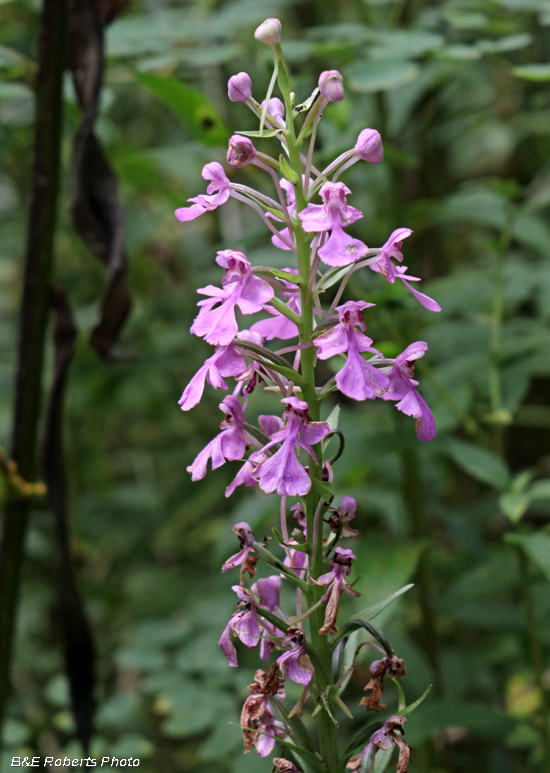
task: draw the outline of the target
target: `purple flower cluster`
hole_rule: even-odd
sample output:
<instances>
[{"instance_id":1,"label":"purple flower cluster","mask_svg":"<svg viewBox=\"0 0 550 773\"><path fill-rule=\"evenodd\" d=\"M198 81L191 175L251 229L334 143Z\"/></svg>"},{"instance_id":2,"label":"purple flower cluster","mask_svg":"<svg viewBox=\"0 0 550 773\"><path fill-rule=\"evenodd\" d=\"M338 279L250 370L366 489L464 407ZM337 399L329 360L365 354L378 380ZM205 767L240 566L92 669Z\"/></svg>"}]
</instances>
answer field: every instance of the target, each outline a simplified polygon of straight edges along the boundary
<instances>
[{"instance_id":1,"label":"purple flower cluster","mask_svg":"<svg viewBox=\"0 0 550 773\"><path fill-rule=\"evenodd\" d=\"M258 649L261 661L272 661L269 671L258 670L240 718L246 753L255 748L260 756L271 754L277 740L292 747L294 741L287 722L276 719L286 679L304 686L303 696L290 714L300 714L311 696L330 713L329 704L343 706L332 680L332 650L346 631L338 633L337 620L341 595L361 596L349 581L356 555L337 542L359 534L350 525L358 506L353 496L342 496L339 507L333 506L332 467L342 450L332 458L323 458L332 436L341 436L333 417L321 421L322 402L334 391L356 401L380 399L396 403L396 409L416 420L417 439L428 442L437 435L433 415L417 388L415 365L428 349L426 342L413 342L394 358L386 357L368 336L365 312L375 304L343 297L351 273L368 267L392 284L398 278L427 311L440 311L438 303L413 287L419 279L406 273L401 246L412 230L398 227L381 247L371 248L354 234L353 227L364 215L348 201L353 192L338 178L356 162L381 163L384 150L379 132L369 127L360 132L355 144L321 171L312 164L317 125L327 104L344 99L344 81L339 71L323 71L311 99L294 109L280 42L281 23L269 18L256 31L255 38L271 47L274 58L274 74L263 102L255 101L251 77L243 71L229 78L228 99L246 104L260 120L260 132L235 133L228 142L228 174L219 162L207 163L202 172L208 188L174 213L184 223L222 206L231 197L251 207L269 230L273 245L295 258L283 271L253 265L242 252L226 249L217 253L216 264L224 271L218 286L208 285L197 290L203 297L190 331L214 348L184 390L179 403L184 412L198 405L207 385L229 392L219 405L224 414L219 431L187 468L195 482L205 477L209 460L214 470L227 462L240 461L240 468L225 493L228 497L241 485L281 496L281 531L273 530L286 555L281 559L272 553L267 540L257 541L248 522L239 522L233 527L240 549L223 563L222 572L240 569L240 582L232 587L238 603L218 642L230 666L237 666L237 638L247 648ZM407 770L410 750L401 739L403 717L391 717L373 736L361 756L350 761L352 770L371 762L377 750L400 746L398 772ZM381 651L384 657L371 665L370 695L361 702L370 710L379 710L384 677L405 674L404 662ZM260 385L277 394L281 408L277 414L261 414L253 425L245 419L250 394ZM273 197L238 182L233 175L250 164L265 172L273 184ZM249 135L262 138L264 132L279 139L284 153L277 159L257 151ZM281 591L285 584L296 589L296 614L291 618L281 607ZM247 585L245 575L252 579L261 558L276 572ZM317 361L330 360L334 375L322 385L316 371ZM273 763L283 773L297 773L293 763L279 756ZM290 507L297 524L290 534L287 519L287 497L297 498ZM340 283L331 304L323 304L324 292ZM279 84L285 104L271 93L282 70ZM301 625L309 617L310 638ZM241 319L254 316L245 330ZM309 139L306 157L300 147ZM275 341L287 342L277 350Z\"/></svg>"}]
</instances>

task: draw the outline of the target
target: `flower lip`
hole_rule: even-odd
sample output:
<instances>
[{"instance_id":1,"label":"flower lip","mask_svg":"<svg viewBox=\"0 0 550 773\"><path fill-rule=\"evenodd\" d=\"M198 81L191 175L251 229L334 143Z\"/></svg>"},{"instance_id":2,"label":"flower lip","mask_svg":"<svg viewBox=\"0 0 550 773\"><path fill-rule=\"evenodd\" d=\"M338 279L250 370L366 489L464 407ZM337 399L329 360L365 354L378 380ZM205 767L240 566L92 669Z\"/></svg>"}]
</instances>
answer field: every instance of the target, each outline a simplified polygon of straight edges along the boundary
<instances>
[{"instance_id":1,"label":"flower lip","mask_svg":"<svg viewBox=\"0 0 550 773\"><path fill-rule=\"evenodd\" d=\"M281 21L275 18L267 18L262 24L257 27L254 34L254 38L260 42L263 42L269 45L275 45L280 43L281 37Z\"/></svg>"}]
</instances>

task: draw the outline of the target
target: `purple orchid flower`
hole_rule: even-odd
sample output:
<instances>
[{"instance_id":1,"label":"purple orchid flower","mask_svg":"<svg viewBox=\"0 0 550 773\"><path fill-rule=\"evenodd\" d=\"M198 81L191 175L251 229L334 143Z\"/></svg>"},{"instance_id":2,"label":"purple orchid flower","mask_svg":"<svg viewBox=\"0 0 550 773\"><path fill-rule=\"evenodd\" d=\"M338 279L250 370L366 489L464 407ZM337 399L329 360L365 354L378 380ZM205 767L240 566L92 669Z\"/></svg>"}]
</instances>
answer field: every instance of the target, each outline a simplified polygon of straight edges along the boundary
<instances>
[{"instance_id":1,"label":"purple orchid flower","mask_svg":"<svg viewBox=\"0 0 550 773\"><path fill-rule=\"evenodd\" d=\"M276 662L279 664L283 677L291 680L300 684L307 685L311 681L313 670L310 660L306 653L307 645L306 639L303 630L295 626L290 626L287 635L282 642L283 645L291 645L292 649L279 657Z\"/></svg>"},{"instance_id":2,"label":"purple orchid flower","mask_svg":"<svg viewBox=\"0 0 550 773\"><path fill-rule=\"evenodd\" d=\"M359 532L349 526L349 521L355 518L355 514L357 505L356 500L350 496L344 496L338 509L333 508L328 520L329 525L334 534L340 532L342 537L348 537L357 536Z\"/></svg>"},{"instance_id":3,"label":"purple orchid flower","mask_svg":"<svg viewBox=\"0 0 550 773\"><path fill-rule=\"evenodd\" d=\"M223 289L211 285L198 289L199 293L210 297L199 302L200 310L191 328L192 333L205 339L209 344L226 346L230 344L238 333L238 327L235 315L235 308L238 307L243 314L251 314L261 311L263 306L273 298L274 291L267 283L252 274L251 264L242 253L231 250L219 251L215 262L227 270L222 280Z\"/></svg>"},{"instance_id":4,"label":"purple orchid flower","mask_svg":"<svg viewBox=\"0 0 550 773\"><path fill-rule=\"evenodd\" d=\"M336 308L340 324L317 337L314 342L319 359L326 360L338 354L347 353L347 361L343 368L336 374L336 385L343 394L355 400L373 399L383 393L388 387L388 377L362 358L360 352L371 352L378 355L384 359L382 354L371 347L372 340L361 332L365 330L363 315L365 309L374 305L363 301L349 301Z\"/></svg>"},{"instance_id":5,"label":"purple orchid flower","mask_svg":"<svg viewBox=\"0 0 550 773\"><path fill-rule=\"evenodd\" d=\"M230 569L247 562L250 553L254 551L252 546L255 539L249 524L245 522L239 522L233 526L233 530L239 539L240 549L238 553L227 559L222 566L221 572L225 573Z\"/></svg>"},{"instance_id":6,"label":"purple orchid flower","mask_svg":"<svg viewBox=\"0 0 550 773\"><path fill-rule=\"evenodd\" d=\"M282 580L279 575L274 575L267 578L262 578L252 585L251 590L259 599L260 615L263 608L284 618L284 616L280 608L280 593ZM272 637L283 638L284 633L267 622L261 622L264 628L260 645L260 659L266 661L270 659L272 649L277 645Z\"/></svg>"},{"instance_id":7,"label":"purple orchid flower","mask_svg":"<svg viewBox=\"0 0 550 773\"><path fill-rule=\"evenodd\" d=\"M234 395L229 395L220 403L219 407L226 415L220 426L222 431L200 452L192 464L187 469L192 475L192 481L200 480L205 476L208 460L212 459L212 468L215 469L224 464L226 460L232 461L243 457L247 442L251 441L244 433L244 416L243 409L238 399Z\"/></svg>"},{"instance_id":8,"label":"purple orchid flower","mask_svg":"<svg viewBox=\"0 0 550 773\"><path fill-rule=\"evenodd\" d=\"M275 309L268 306L263 309L273 316L272 317L258 322L251 326L251 331L258 333L266 340L272 340L276 338L283 340L290 339L296 337L299 333L297 325ZM285 280L278 280L291 290L287 292L283 291L281 292L283 299L288 299L287 302L289 309L300 315L301 313L301 306L300 293L295 291L296 287ZM283 270L289 273L295 274L299 273L297 269L285 268Z\"/></svg>"},{"instance_id":9,"label":"purple orchid flower","mask_svg":"<svg viewBox=\"0 0 550 773\"><path fill-rule=\"evenodd\" d=\"M396 278L400 279L420 303L429 310L436 312L441 311L441 308L437 302L428 296L414 289L409 283L411 281L421 281L420 278L410 276L406 274L407 266L396 266L390 259L395 258L401 263L403 259L403 255L401 251L403 240L412 234L412 230L407 228L401 228L394 231L383 246L382 251L376 261L368 266L373 270L383 275L389 282L393 284Z\"/></svg>"},{"instance_id":10,"label":"purple orchid flower","mask_svg":"<svg viewBox=\"0 0 550 773\"><path fill-rule=\"evenodd\" d=\"M365 746L361 754L351 758L346 767L350 770L370 769L378 750L389 750L396 744L399 749L399 756L397 764L396 773L407 773L409 765L411 747L406 744L402 737L404 731L403 726L407 721L404 717L396 716L392 716L384 722L383 726L372 734L369 744Z\"/></svg>"},{"instance_id":11,"label":"purple orchid flower","mask_svg":"<svg viewBox=\"0 0 550 773\"><path fill-rule=\"evenodd\" d=\"M179 404L182 410L188 411L199 403L202 397L206 380L216 390L222 388L228 390L224 377L237 376L245 370L246 363L244 358L232 343L226 346L217 346L214 355L207 359L188 384L179 400Z\"/></svg>"},{"instance_id":12,"label":"purple orchid flower","mask_svg":"<svg viewBox=\"0 0 550 773\"><path fill-rule=\"evenodd\" d=\"M270 457L261 449L252 453L244 464L240 469L232 483L227 487L225 495L227 497L231 496L237 486L244 484L248 487L256 486L258 482L253 476L253 474L261 463ZM264 432L268 436L280 430L283 426L283 422L278 416L270 415L261 415L258 420L261 428Z\"/></svg>"},{"instance_id":13,"label":"purple orchid flower","mask_svg":"<svg viewBox=\"0 0 550 773\"><path fill-rule=\"evenodd\" d=\"M310 577L311 582L317 585L329 586L326 592L321 599L322 603L327 605L324 622L319 632L324 634L337 632L336 621L340 597L343 592L358 598L361 594L353 589L347 582L345 578L351 574L351 561L357 559L351 550L337 547L335 551L335 555L329 565L330 571L316 579Z\"/></svg>"},{"instance_id":14,"label":"purple orchid flower","mask_svg":"<svg viewBox=\"0 0 550 773\"><path fill-rule=\"evenodd\" d=\"M267 493L277 492L281 495L299 496L307 494L311 487L311 480L298 460L294 445L300 446L315 460L312 446L321 441L331 431L327 422L308 422L308 404L293 396L281 400L287 407L283 415L287 419L284 427L270 434L271 441L262 448L264 452L276 444L281 443L281 447L269 458L260 464L253 476L259 481L260 488Z\"/></svg>"},{"instance_id":15,"label":"purple orchid flower","mask_svg":"<svg viewBox=\"0 0 550 773\"><path fill-rule=\"evenodd\" d=\"M179 221L186 222L192 220L200 216L206 212L214 210L226 202L230 195L230 182L225 173L220 163L212 162L204 166L202 172L202 177L209 182L207 189L207 195L200 195L187 200L194 203L191 207L183 207L176 210L175 214Z\"/></svg>"},{"instance_id":16,"label":"purple orchid flower","mask_svg":"<svg viewBox=\"0 0 550 773\"><path fill-rule=\"evenodd\" d=\"M433 414L415 387L420 383L413 378L414 374L415 361L423 356L428 347L427 342L415 342L407 347L395 360L392 368L388 374L389 385L387 391L381 396L385 400L399 401L396 406L398 410L409 416L416 418L416 431L418 439L422 441L431 441L437 433Z\"/></svg>"},{"instance_id":17,"label":"purple orchid flower","mask_svg":"<svg viewBox=\"0 0 550 773\"><path fill-rule=\"evenodd\" d=\"M236 648L231 639L231 632L243 642L248 648L255 648L259 642L261 634L260 625L257 618L257 605L251 591L241 586L235 585L231 588L239 596L238 608L229 621L221 636L219 643L231 667L238 667Z\"/></svg>"},{"instance_id":18,"label":"purple orchid flower","mask_svg":"<svg viewBox=\"0 0 550 773\"><path fill-rule=\"evenodd\" d=\"M331 231L330 235L318 252L319 258L328 266L343 266L351 264L368 253L368 248L364 243L351 237L343 231L343 227L351 224L362 217L362 213L357 209L347 204L346 198L351 192L344 183L338 182L334 183L326 182L320 189L320 194L324 201L324 205L309 204L299 215L305 232L321 233Z\"/></svg>"}]
</instances>

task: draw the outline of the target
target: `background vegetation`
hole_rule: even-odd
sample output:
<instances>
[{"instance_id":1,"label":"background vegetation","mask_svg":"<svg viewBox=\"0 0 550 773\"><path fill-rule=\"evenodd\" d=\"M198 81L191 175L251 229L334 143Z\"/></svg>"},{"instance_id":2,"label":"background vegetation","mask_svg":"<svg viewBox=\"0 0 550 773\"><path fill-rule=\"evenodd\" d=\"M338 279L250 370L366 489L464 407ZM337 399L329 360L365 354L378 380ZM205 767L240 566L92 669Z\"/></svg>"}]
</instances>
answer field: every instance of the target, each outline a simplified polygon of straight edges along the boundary
<instances>
[{"instance_id":1,"label":"background vegetation","mask_svg":"<svg viewBox=\"0 0 550 773\"><path fill-rule=\"evenodd\" d=\"M195 309L195 289L216 279L215 250L241 248L255 265L288 258L272 249L257 221L231 200L224 208L182 227L171 213L204 188L199 171L208 160L223 161L229 130L254 128L245 107L225 99L227 77L244 69L252 75L255 96L260 99L270 77L270 52L253 42L252 31L266 16L280 16L285 34L282 48L297 74L297 99L307 98L321 69L339 68L345 76L346 98L329 107L320 128L318 166L352 145L366 125L381 131L386 149L383 165L356 165L345 178L365 215L355 233L375 247L397 226L411 227L405 261L444 310L430 315L400 286L383 283L371 272L357 272L350 283L350 297L375 300L378 312L369 333L389 354L414 340L427 340L430 352L417 367L422 391L437 418L438 438L419 445L412 428L389 404L356 404L341 398L341 426L347 438L337 493L358 499L360 608L374 604L411 580L416 586L384 612L383 627L408 670L402 684L410 702L434 684L431 695L410 719L406 739L414 748L410 773L520 773L544 769L541 737L550 684L550 329L550 135L550 4L541 0L338 0L250 0L140 1L111 25L107 38L107 66L97 131L118 177L124 202L133 310L116 349L121 360L106 365L87 343L97 317L104 270L75 234L68 213L71 178L71 144L80 119L71 82L66 78L62 200L55 250L55 277L70 295L80 335L71 368L65 429L74 558L98 650L99 705L91 755L141 756L143 771L255 773L270 767L253 753L242 757L238 718L255 663L242 651L240 670L230 670L216 642L235 603L219 564L234 551L233 523L246 519L258 533L269 532L275 502L246 490L226 501L223 490L236 471L232 462L195 485L184 469L217 429L219 394L208 388L200 407L182 414L176 400L206 355L206 346L188 332ZM33 116L32 81L39 19L34 1L1 4L0 55L0 445L8 447L12 421L15 356L30 172ZM15 692L4 729L3 771L14 754L81 756L70 713L53 600L54 525L48 510L35 510L28 530L13 674ZM365 717L358 703L369 663L365 656L363 672L350 687L354 723L341 724L346 735ZM274 398L255 393L254 404L262 413ZM239 177L260 184L257 169L244 169Z\"/></svg>"}]
</instances>

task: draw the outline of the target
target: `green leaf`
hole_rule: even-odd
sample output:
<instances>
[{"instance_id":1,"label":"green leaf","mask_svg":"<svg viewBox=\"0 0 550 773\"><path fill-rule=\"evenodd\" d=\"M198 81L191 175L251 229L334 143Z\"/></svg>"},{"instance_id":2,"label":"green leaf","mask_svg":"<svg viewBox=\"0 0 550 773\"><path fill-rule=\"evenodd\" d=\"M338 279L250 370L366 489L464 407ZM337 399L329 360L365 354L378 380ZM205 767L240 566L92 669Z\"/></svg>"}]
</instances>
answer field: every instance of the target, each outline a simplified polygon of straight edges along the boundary
<instances>
[{"instance_id":1,"label":"green leaf","mask_svg":"<svg viewBox=\"0 0 550 773\"><path fill-rule=\"evenodd\" d=\"M544 573L548 580L550 580L550 534L543 532L529 534L507 534L505 538L507 542L520 546L533 563Z\"/></svg>"},{"instance_id":2,"label":"green leaf","mask_svg":"<svg viewBox=\"0 0 550 773\"><path fill-rule=\"evenodd\" d=\"M325 503L330 504L334 498L334 493L332 487L330 483L313 478L312 481L312 488L318 496L322 497Z\"/></svg>"},{"instance_id":3,"label":"green leaf","mask_svg":"<svg viewBox=\"0 0 550 773\"><path fill-rule=\"evenodd\" d=\"M310 737L306 727L300 717L296 714L289 718L290 709L284 700L277 696L273 696L271 700L283 717L290 728L293 741L298 745L314 754L314 748Z\"/></svg>"},{"instance_id":4,"label":"green leaf","mask_svg":"<svg viewBox=\"0 0 550 773\"><path fill-rule=\"evenodd\" d=\"M450 439L445 445L444 449L450 457L460 468L474 479L500 490L506 489L510 482L510 474L507 466L501 458L490 450L474 444L454 439Z\"/></svg>"},{"instance_id":5,"label":"green leaf","mask_svg":"<svg viewBox=\"0 0 550 773\"><path fill-rule=\"evenodd\" d=\"M352 755L366 744L375 730L380 729L384 723L380 721L376 720L369 723L358 732L347 746L343 756L343 761L347 762Z\"/></svg>"},{"instance_id":6,"label":"green leaf","mask_svg":"<svg viewBox=\"0 0 550 773\"><path fill-rule=\"evenodd\" d=\"M149 73L141 73L136 76L139 83L165 102L173 110L184 126L198 141L209 146L223 146L228 142L229 132L218 112L202 93L173 78L162 77Z\"/></svg>"},{"instance_id":7,"label":"green leaf","mask_svg":"<svg viewBox=\"0 0 550 773\"><path fill-rule=\"evenodd\" d=\"M357 618L350 621L343 626L333 640L333 644L335 644L350 633L362 628L368 632L372 637L376 639L390 657L392 657L393 651L383 631L374 624L366 620Z\"/></svg>"},{"instance_id":8,"label":"green leaf","mask_svg":"<svg viewBox=\"0 0 550 773\"><path fill-rule=\"evenodd\" d=\"M427 697L431 690L433 685L429 685L425 691L422 696L413 703L407 706L399 711L400 715L405 716L414 712L424 701Z\"/></svg>"},{"instance_id":9,"label":"green leaf","mask_svg":"<svg viewBox=\"0 0 550 773\"><path fill-rule=\"evenodd\" d=\"M543 82L550 81L550 64L540 63L542 64L532 64L514 68L512 72L516 77L537 82Z\"/></svg>"},{"instance_id":10,"label":"green leaf","mask_svg":"<svg viewBox=\"0 0 550 773\"><path fill-rule=\"evenodd\" d=\"M398 679L391 677L392 681L397 689L398 697L398 706L397 713L400 714L406 707L406 701L403 689Z\"/></svg>"},{"instance_id":11,"label":"green leaf","mask_svg":"<svg viewBox=\"0 0 550 773\"><path fill-rule=\"evenodd\" d=\"M280 171L283 177L287 180L294 186L299 182L298 174L294 171L287 161L284 155L280 153L279 161Z\"/></svg>"},{"instance_id":12,"label":"green leaf","mask_svg":"<svg viewBox=\"0 0 550 773\"><path fill-rule=\"evenodd\" d=\"M412 588L415 584L408 584L389 596L384 600L363 610L356 615L367 620L372 620L379 614L397 598ZM350 621L357 616L353 616Z\"/></svg>"},{"instance_id":13,"label":"green leaf","mask_svg":"<svg viewBox=\"0 0 550 773\"><path fill-rule=\"evenodd\" d=\"M331 412L325 421L328 423L330 430L334 431L334 430L338 429L338 425L340 410L340 406L338 403Z\"/></svg>"},{"instance_id":14,"label":"green leaf","mask_svg":"<svg viewBox=\"0 0 550 773\"><path fill-rule=\"evenodd\" d=\"M275 277L283 279L295 285L300 286L304 284L302 278L298 275L276 269L271 269L270 272Z\"/></svg>"},{"instance_id":15,"label":"green leaf","mask_svg":"<svg viewBox=\"0 0 550 773\"><path fill-rule=\"evenodd\" d=\"M402 59L382 59L378 60L364 60L354 63L348 70L348 76L351 88L360 93L370 93L387 90L399 87L416 79L420 71L416 64Z\"/></svg>"},{"instance_id":16,"label":"green leaf","mask_svg":"<svg viewBox=\"0 0 550 773\"><path fill-rule=\"evenodd\" d=\"M389 764L394 751L394 748L386 750L379 750L375 758L375 762L373 770L373 773L382 773L385 771Z\"/></svg>"},{"instance_id":17,"label":"green leaf","mask_svg":"<svg viewBox=\"0 0 550 773\"><path fill-rule=\"evenodd\" d=\"M268 130L264 129L261 133L259 130L249 131L238 131L238 134L250 137L265 138L270 138L275 136L281 132L281 129Z\"/></svg>"}]
</instances>

